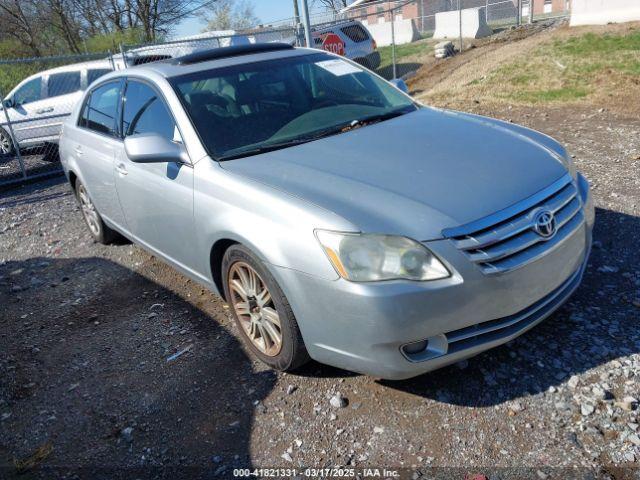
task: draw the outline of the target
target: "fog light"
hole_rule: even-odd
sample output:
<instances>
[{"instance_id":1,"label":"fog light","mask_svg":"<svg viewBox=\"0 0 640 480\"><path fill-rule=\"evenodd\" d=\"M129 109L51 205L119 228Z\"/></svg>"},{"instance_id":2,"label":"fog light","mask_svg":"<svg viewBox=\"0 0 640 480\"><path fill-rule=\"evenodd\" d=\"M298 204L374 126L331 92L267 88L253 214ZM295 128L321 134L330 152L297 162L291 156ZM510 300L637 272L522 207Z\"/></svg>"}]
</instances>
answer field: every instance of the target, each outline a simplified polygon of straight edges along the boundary
<instances>
[{"instance_id":1,"label":"fog light","mask_svg":"<svg viewBox=\"0 0 640 480\"><path fill-rule=\"evenodd\" d=\"M405 345L403 347L404 352L409 355L418 353L422 352L426 350L428 345L428 340L424 340L422 341L421 341Z\"/></svg>"}]
</instances>

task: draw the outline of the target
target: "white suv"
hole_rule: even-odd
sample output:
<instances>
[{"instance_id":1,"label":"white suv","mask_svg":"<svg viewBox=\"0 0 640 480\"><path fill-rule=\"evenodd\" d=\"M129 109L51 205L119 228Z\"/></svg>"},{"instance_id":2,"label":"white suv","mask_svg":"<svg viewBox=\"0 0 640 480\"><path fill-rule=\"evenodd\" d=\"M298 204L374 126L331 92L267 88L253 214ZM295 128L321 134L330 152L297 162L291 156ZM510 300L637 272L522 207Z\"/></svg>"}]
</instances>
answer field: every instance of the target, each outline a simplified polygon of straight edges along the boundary
<instances>
[{"instance_id":1,"label":"white suv","mask_svg":"<svg viewBox=\"0 0 640 480\"><path fill-rule=\"evenodd\" d=\"M6 96L2 103L7 112L0 113L0 155L8 155L13 153L14 147L7 122L7 117L9 118L15 139L22 148L51 143L57 143L63 121L68 117L86 89L93 81L113 70L111 62L107 60L99 60L60 67L37 73L23 80Z\"/></svg>"}]
</instances>

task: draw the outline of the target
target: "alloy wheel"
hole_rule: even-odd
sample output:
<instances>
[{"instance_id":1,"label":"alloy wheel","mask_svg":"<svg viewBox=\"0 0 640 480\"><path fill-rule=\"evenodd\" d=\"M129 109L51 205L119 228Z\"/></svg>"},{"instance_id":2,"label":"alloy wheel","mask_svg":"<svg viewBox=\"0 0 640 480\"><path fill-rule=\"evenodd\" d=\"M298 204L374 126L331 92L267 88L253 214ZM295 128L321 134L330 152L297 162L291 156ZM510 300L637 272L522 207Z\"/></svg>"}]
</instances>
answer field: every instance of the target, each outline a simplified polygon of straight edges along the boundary
<instances>
[{"instance_id":1,"label":"alloy wheel","mask_svg":"<svg viewBox=\"0 0 640 480\"><path fill-rule=\"evenodd\" d=\"M98 213L89 196L83 184L78 185L78 196L83 215L92 233L97 237L100 233L100 221Z\"/></svg>"},{"instance_id":2,"label":"alloy wheel","mask_svg":"<svg viewBox=\"0 0 640 480\"><path fill-rule=\"evenodd\" d=\"M7 135L3 134L0 134L0 154L5 155L7 155L11 153L12 149L12 144L10 139Z\"/></svg>"},{"instance_id":3,"label":"alloy wheel","mask_svg":"<svg viewBox=\"0 0 640 480\"><path fill-rule=\"evenodd\" d=\"M242 262L236 262L230 268L228 278L228 284L230 295L230 300L242 328L251 342L261 353L272 357L278 355L282 348L282 328L279 316L274 304L270 293L266 285L258 273L249 264Z\"/></svg>"}]
</instances>

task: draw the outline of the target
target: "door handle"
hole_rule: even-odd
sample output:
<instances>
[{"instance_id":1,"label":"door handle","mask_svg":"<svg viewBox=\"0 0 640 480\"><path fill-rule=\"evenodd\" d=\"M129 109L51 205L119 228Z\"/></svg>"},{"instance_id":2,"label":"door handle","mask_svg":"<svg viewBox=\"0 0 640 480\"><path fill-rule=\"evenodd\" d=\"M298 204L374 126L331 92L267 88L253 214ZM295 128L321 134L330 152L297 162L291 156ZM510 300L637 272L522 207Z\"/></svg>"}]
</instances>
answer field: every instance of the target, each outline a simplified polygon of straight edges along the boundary
<instances>
[{"instance_id":1,"label":"door handle","mask_svg":"<svg viewBox=\"0 0 640 480\"><path fill-rule=\"evenodd\" d=\"M123 163L119 163L115 168L118 173L118 174L123 175L123 176L128 174L128 172L126 169L125 165Z\"/></svg>"},{"instance_id":2,"label":"door handle","mask_svg":"<svg viewBox=\"0 0 640 480\"><path fill-rule=\"evenodd\" d=\"M52 107L47 107L49 108L45 108L37 110L36 111L37 114L43 114L53 112L54 108Z\"/></svg>"}]
</instances>

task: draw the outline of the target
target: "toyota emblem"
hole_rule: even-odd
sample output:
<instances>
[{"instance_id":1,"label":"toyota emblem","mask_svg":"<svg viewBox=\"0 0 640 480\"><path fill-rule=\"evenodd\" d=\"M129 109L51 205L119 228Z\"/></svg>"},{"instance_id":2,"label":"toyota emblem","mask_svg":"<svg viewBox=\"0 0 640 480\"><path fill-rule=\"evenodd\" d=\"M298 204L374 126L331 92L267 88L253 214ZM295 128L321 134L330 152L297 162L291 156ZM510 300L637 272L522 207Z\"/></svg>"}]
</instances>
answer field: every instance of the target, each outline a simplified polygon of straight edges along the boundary
<instances>
[{"instance_id":1,"label":"toyota emblem","mask_svg":"<svg viewBox=\"0 0 640 480\"><path fill-rule=\"evenodd\" d=\"M546 210L542 210L535 216L533 228L538 235L545 239L549 239L555 235L556 231L556 220L554 215L552 211Z\"/></svg>"}]
</instances>

